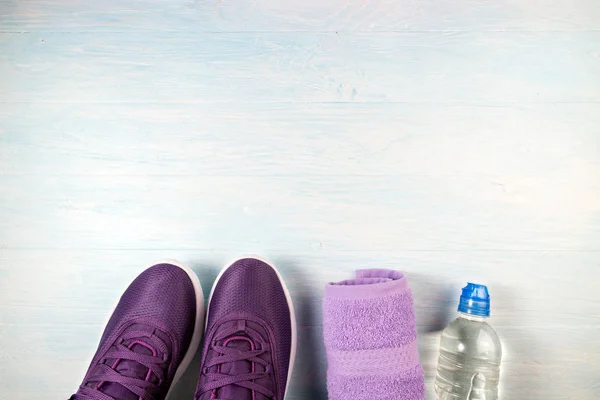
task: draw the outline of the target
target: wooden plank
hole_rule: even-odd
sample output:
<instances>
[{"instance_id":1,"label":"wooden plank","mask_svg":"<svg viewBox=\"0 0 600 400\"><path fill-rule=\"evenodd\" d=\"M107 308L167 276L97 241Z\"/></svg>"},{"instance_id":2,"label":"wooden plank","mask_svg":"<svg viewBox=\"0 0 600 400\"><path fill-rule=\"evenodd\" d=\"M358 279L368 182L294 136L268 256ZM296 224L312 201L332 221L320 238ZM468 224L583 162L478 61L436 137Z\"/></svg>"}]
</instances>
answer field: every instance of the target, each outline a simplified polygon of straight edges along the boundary
<instances>
[{"instance_id":1,"label":"wooden plank","mask_svg":"<svg viewBox=\"0 0 600 400\"><path fill-rule=\"evenodd\" d=\"M548 182L564 183L564 194L553 193L554 198L568 202L567 196L579 196L585 204L586 195L579 188L598 181L600 137L600 109L598 104L540 104L501 106L452 106L408 104L104 104L11 104L0 107L0 174L17 176L35 174L41 178L68 175L93 175L168 176L291 176L297 179L319 176L437 177L441 186L451 186L452 178L475 177L488 180L489 194L501 194L507 198L537 187L539 200L543 203L544 192L556 192Z\"/></svg>"},{"instance_id":2,"label":"wooden plank","mask_svg":"<svg viewBox=\"0 0 600 400\"><path fill-rule=\"evenodd\" d=\"M230 103L285 102L382 102L468 104L504 103L597 103L600 99L600 59L598 55L600 32L533 32L383 33L379 34L303 33L196 34L188 32L132 32L123 33L62 33L0 34L0 75L5 77L1 100L5 102L115 103L148 102Z\"/></svg>"},{"instance_id":3,"label":"wooden plank","mask_svg":"<svg viewBox=\"0 0 600 400\"><path fill-rule=\"evenodd\" d=\"M545 0L533 2L511 0L502 2L471 0L458 0L453 2L397 0L362 1L358 0L303 1L297 0L283 3L265 0L249 2L240 1L132 0L82 1L10 0L0 3L0 26L3 31L21 32L38 31L66 31L70 32L97 31L161 30L195 32L309 31L466 31L515 30L535 31L599 29L600 11L595 0Z\"/></svg>"},{"instance_id":4,"label":"wooden plank","mask_svg":"<svg viewBox=\"0 0 600 400\"><path fill-rule=\"evenodd\" d=\"M581 398L594 399L598 391L594 385L597 380L598 359L594 356L600 349L600 343L594 330L586 329L575 330L554 328L553 335L535 335L519 329L505 331L509 344L512 339L517 348L510 348L514 353L508 353L501 372L503 398L517 398L521 395L554 400L565 400L565 392L573 393ZM11 393L11 398L22 400L34 397L42 390L55 398L69 396L76 388L87 367L99 339L101 326L92 325L88 326L64 326L40 329L23 329L18 326L11 326L3 332L10 334L5 340L6 345L0 351L0 358L4 361L0 366L5 393ZM325 399L325 366L317 359L312 359L310 352L300 352L291 385L289 400ZM429 360L437 351L439 340L438 334L433 334L421 339L420 348L423 360ZM40 368L47 372L41 375L35 388L19 377L27 371ZM301 328L301 345L310 345L305 341L311 335L318 336L322 333L319 328ZM185 398L191 398L196 384L194 377L188 377L185 387L178 390L186 394ZM431 399L433 383L432 369L428 368L426 383ZM571 359L561 358L560 348L571 352ZM311 342L310 346L316 351L322 350ZM54 368L58 362L62 368ZM29 345L36 342L35 349ZM430 361L435 365L435 358Z\"/></svg>"},{"instance_id":5,"label":"wooden plank","mask_svg":"<svg viewBox=\"0 0 600 400\"><path fill-rule=\"evenodd\" d=\"M503 385L505 396L516 399L523 391L533 398L563 399L564 390L573 389L583 398L593 398L598 360L594 355L600 350L600 341L596 334L600 303L593 288L597 279L597 252L514 252L509 254L496 252L460 252L460 258L453 258L450 252L443 255L449 260L442 265L439 256L423 252L407 254L400 252L381 254L376 252L311 254L305 253L292 255L272 252L292 292L299 321L300 347L311 351L299 351L291 398L299 400L308 393L323 396L325 369L321 328L320 293L325 282L349 277L357 266L406 267L414 294L422 362L427 372L427 384L431 387L437 356L440 329L455 313L456 299L461 283L456 277L476 274L492 281L493 312L492 323L497 329L504 344ZM0 376L11 378L3 382L3 389L19 398L30 398L41 386L45 392L65 396L66 391L74 390L92 355L108 314L124 288L143 266L164 256L174 256L191 264L200 277L206 292L223 263L221 257L208 250L187 251L164 249L147 251L59 250L3 250L0 254L0 292L2 296L0 334L4 345L0 349ZM36 368L52 371L56 361L62 365L60 371L43 374L34 392L20 376L28 370ZM522 270L528 264L545 266L544 285L531 285ZM195 377L191 377L181 392L193 391ZM504 271L504 281L494 271ZM563 290L577 285L578 291ZM585 282L577 277L587 273Z\"/></svg>"},{"instance_id":6,"label":"wooden plank","mask_svg":"<svg viewBox=\"0 0 600 400\"><path fill-rule=\"evenodd\" d=\"M203 247L221 251L233 248L252 251L268 248L292 251L315 249L320 251L365 250L379 251L402 250L408 251L485 250L597 250L600 182L585 174L582 178L537 178L520 182L507 180L508 191L486 178L404 177L285 176L281 177L124 176L4 177L0 188L5 194L0 200L0 237L5 248L151 249L158 247L189 249Z\"/></svg>"},{"instance_id":7,"label":"wooden plank","mask_svg":"<svg viewBox=\"0 0 600 400\"><path fill-rule=\"evenodd\" d=\"M598 251L447 251L443 252L399 250L384 252L374 250L317 252L313 251L286 251L267 248L260 253L272 259L281 271L294 298L299 326L322 326L321 297L325 283L351 278L355 269L372 267L399 269L407 273L413 291L419 332L423 335L441 330L455 314L460 291L467 280L489 283L493 301L492 324L500 330L520 328L537 334L557 328L597 328L600 304L596 287L600 272L593 267L598 261ZM1 325L37 327L102 325L122 292L138 273L147 266L166 258L174 258L188 263L200 277L206 297L219 270L242 252L236 248L219 252L203 247L191 250L164 248L148 250L100 250L96 249L34 250L20 250L4 249L0 254L0 273L3 277L0 287L3 295ZM545 267L537 283L530 278L536 274L538 264ZM577 291L568 291L564 288L577 286ZM578 278L586 274L586 281Z\"/></svg>"}]
</instances>

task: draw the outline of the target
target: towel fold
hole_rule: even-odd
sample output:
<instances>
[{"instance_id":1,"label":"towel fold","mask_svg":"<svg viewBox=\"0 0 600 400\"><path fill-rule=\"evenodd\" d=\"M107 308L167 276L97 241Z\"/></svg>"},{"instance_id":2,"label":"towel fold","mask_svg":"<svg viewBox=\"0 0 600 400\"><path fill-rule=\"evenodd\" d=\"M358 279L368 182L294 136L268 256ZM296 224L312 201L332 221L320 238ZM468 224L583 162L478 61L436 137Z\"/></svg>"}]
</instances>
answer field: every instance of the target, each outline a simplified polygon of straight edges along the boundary
<instances>
[{"instance_id":1,"label":"towel fold","mask_svg":"<svg viewBox=\"0 0 600 400\"><path fill-rule=\"evenodd\" d=\"M423 370L419 360L417 344L417 334L414 314L412 294L406 278L401 272L389 270L373 269L356 271L356 279L327 284L324 302L324 336L328 362L327 383L330 400L425 400L425 394Z\"/></svg>"}]
</instances>

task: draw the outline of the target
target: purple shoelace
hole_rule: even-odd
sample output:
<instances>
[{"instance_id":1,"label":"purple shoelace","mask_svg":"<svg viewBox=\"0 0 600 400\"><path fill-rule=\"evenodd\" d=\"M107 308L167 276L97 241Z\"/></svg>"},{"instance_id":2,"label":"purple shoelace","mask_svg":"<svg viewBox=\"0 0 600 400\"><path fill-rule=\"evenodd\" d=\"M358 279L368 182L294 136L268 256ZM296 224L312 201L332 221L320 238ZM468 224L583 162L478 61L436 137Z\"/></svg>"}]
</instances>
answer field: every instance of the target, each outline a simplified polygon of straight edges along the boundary
<instances>
[{"instance_id":1,"label":"purple shoelace","mask_svg":"<svg viewBox=\"0 0 600 400\"><path fill-rule=\"evenodd\" d=\"M231 329L220 334L212 343L211 349L220 355L209 360L204 367L202 374L209 379L202 387L196 400L200 398L203 394L210 391L211 395L210 400L230 400L217 397L217 390L230 385L236 385L261 394L268 398L272 399L276 396L272 391L253 381L266 377L272 373L271 366L267 361L260 358L261 355L269 351L267 343L263 343L262 349L255 349L254 342L263 340L257 340L261 336L248 327L244 330L245 336L240 334L239 329ZM221 373L221 366L225 364L238 362L240 361L246 361L252 364L252 371L248 373L232 375ZM251 346L250 350L244 351L231 347L226 346L227 343L234 340L243 340L248 338ZM255 371L255 364L261 365L264 369L263 373ZM217 372L209 372L210 368L217 366ZM215 343L225 340L222 346Z\"/></svg>"},{"instance_id":2,"label":"purple shoelace","mask_svg":"<svg viewBox=\"0 0 600 400\"><path fill-rule=\"evenodd\" d=\"M164 366L168 362L166 358L169 352L165 343L155 335L150 335L146 332L139 330L131 330L122 335L99 362L91 375L80 387L78 392L70 399L75 400L118 400L101 390L105 385L116 384L137 396L141 400L154 400L153 393L158 393L165 377ZM144 379L124 375L115 370L119 363L132 361L144 366L148 371ZM133 345L138 343L135 339L143 338L143 342L152 346L153 355L141 354L132 350ZM157 383L150 381L151 376L156 377ZM128 346L122 343L133 340ZM107 360L116 360L107 364Z\"/></svg>"}]
</instances>

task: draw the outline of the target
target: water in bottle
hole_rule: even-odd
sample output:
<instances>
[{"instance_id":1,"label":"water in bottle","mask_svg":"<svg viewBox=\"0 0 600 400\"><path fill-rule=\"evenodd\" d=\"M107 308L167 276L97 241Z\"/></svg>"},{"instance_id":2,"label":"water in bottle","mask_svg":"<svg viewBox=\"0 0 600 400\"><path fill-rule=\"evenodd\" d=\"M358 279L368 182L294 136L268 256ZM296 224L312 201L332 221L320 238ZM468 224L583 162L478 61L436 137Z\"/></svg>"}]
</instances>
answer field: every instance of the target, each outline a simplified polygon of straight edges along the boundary
<instances>
[{"instance_id":1,"label":"water in bottle","mask_svg":"<svg viewBox=\"0 0 600 400\"><path fill-rule=\"evenodd\" d=\"M459 317L450 323L443 331L440 344L440 352L435 387L435 392L438 400L498 400L499 370L502 352L500 340L496 333L486 321L490 314L490 298L487 286L469 283L462 290L458 309Z\"/></svg>"}]
</instances>

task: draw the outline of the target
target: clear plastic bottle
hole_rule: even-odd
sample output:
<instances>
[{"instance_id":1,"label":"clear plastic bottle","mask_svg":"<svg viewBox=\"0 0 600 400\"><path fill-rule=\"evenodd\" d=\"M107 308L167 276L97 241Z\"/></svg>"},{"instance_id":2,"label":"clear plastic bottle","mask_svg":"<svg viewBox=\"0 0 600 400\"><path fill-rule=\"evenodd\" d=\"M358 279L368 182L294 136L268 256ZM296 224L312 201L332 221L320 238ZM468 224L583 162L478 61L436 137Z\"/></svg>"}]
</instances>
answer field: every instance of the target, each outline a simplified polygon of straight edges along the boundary
<instances>
[{"instance_id":1,"label":"clear plastic bottle","mask_svg":"<svg viewBox=\"0 0 600 400\"><path fill-rule=\"evenodd\" d=\"M497 334L486 321L490 314L490 297L486 286L469 283L462 291L458 309L459 317L450 323L442 333L437 373L435 384L435 392L438 400L498 400L499 371L502 353L501 343Z\"/></svg>"}]
</instances>

